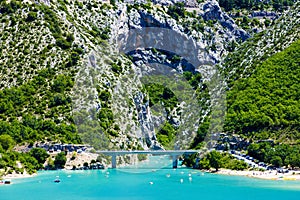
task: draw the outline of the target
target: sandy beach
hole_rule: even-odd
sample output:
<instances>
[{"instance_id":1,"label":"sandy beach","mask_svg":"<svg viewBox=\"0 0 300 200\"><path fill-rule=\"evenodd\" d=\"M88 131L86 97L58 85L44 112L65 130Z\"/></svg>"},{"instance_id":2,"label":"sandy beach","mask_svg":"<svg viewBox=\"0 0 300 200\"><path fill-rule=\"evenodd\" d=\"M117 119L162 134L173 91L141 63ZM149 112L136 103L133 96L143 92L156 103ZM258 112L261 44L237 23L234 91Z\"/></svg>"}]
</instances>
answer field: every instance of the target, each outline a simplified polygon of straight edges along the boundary
<instances>
[{"instance_id":1,"label":"sandy beach","mask_svg":"<svg viewBox=\"0 0 300 200\"><path fill-rule=\"evenodd\" d=\"M263 171L240 171L225 169L221 169L217 172L213 172L215 173L225 175L245 176L247 177L263 179L272 180L300 180L300 171L290 171L287 173L278 173L278 172L274 170L267 171L261 172Z\"/></svg>"}]
</instances>

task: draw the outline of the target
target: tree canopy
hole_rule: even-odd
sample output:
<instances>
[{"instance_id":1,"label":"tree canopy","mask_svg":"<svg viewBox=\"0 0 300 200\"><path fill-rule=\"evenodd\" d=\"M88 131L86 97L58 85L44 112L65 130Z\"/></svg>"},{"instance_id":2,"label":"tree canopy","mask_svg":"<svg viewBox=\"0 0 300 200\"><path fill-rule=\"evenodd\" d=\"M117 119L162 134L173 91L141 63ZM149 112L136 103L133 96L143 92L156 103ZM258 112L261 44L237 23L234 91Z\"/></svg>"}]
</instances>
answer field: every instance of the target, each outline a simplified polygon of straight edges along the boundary
<instances>
[{"instance_id":1,"label":"tree canopy","mask_svg":"<svg viewBox=\"0 0 300 200\"><path fill-rule=\"evenodd\" d=\"M64 168L64 166L67 160L65 153L66 152L62 152L58 153L55 157L54 163L56 168L60 168L58 169Z\"/></svg>"},{"instance_id":2,"label":"tree canopy","mask_svg":"<svg viewBox=\"0 0 300 200\"><path fill-rule=\"evenodd\" d=\"M300 59L300 39L285 50L270 57L259 66L250 77L244 78L236 81L232 89L227 92L227 105L228 109L226 117L225 129L229 132L238 133L251 137L252 136L258 139L264 139L273 138L283 142L287 138L292 141L299 140L300 136L300 98L300 81L299 83L300 71L299 65Z\"/></svg>"},{"instance_id":3,"label":"tree canopy","mask_svg":"<svg viewBox=\"0 0 300 200\"><path fill-rule=\"evenodd\" d=\"M13 139L10 135L4 134L5 135L0 135L0 145L3 149L4 150L10 150L15 145L15 141Z\"/></svg>"}]
</instances>

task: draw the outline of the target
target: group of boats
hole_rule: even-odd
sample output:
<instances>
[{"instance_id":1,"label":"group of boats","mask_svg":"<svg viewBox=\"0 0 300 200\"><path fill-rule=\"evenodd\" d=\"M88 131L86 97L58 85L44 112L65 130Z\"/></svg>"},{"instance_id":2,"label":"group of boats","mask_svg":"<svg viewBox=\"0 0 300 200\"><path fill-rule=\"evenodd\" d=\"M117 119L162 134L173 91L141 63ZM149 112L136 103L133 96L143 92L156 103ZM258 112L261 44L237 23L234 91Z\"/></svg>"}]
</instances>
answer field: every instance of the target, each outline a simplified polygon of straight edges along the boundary
<instances>
[{"instance_id":1,"label":"group of boats","mask_svg":"<svg viewBox=\"0 0 300 200\"><path fill-rule=\"evenodd\" d=\"M6 179L4 180L0 180L0 185L8 185L12 183L10 179ZM60 181L59 177L55 177L57 178L53 181L56 183L60 183Z\"/></svg>"},{"instance_id":2,"label":"group of boats","mask_svg":"<svg viewBox=\"0 0 300 200\"><path fill-rule=\"evenodd\" d=\"M12 183L10 179L3 179L5 180L0 180L0 185L8 185ZM58 175L54 181L56 183L60 183L61 182L59 178L59 177Z\"/></svg>"}]
</instances>

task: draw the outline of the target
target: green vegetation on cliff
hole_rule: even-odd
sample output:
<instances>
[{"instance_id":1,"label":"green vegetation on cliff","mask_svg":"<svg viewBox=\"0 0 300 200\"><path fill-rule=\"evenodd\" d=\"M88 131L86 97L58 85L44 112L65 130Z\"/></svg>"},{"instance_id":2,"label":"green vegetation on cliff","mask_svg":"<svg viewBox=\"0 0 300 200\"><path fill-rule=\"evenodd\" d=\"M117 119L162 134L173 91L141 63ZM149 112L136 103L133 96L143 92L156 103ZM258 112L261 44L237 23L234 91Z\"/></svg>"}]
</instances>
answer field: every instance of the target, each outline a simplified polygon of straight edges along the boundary
<instances>
[{"instance_id":1,"label":"green vegetation on cliff","mask_svg":"<svg viewBox=\"0 0 300 200\"><path fill-rule=\"evenodd\" d=\"M231 155L227 153L221 153L217 151L212 151L208 153L205 156L200 159L198 157L196 160L197 155L195 154L189 157L185 157L183 164L187 165L189 167L193 167L199 169L209 170L213 168L217 171L221 168L223 168L235 170L243 170L249 168L247 164L244 161L238 160Z\"/></svg>"},{"instance_id":2,"label":"green vegetation on cliff","mask_svg":"<svg viewBox=\"0 0 300 200\"><path fill-rule=\"evenodd\" d=\"M11 173L14 171L17 173L23 173L26 168L26 172L30 174L34 173L38 170L44 168L43 164L44 164L46 160L49 156L45 150L40 148L37 148L33 149L26 153L21 153L14 151L9 151L1 150L1 145L0 148L0 152L1 156L0 163L0 169L4 169L4 173Z\"/></svg>"},{"instance_id":3,"label":"green vegetation on cliff","mask_svg":"<svg viewBox=\"0 0 300 200\"><path fill-rule=\"evenodd\" d=\"M300 167L300 156L299 158L300 150L300 145L277 144L273 145L268 142L261 142L259 143L255 143L251 144L248 148L248 154L253 157L263 162L272 164L272 165L276 167L289 166L292 168L296 167Z\"/></svg>"},{"instance_id":4,"label":"green vegetation on cliff","mask_svg":"<svg viewBox=\"0 0 300 200\"><path fill-rule=\"evenodd\" d=\"M270 57L260 65L250 77L241 79L235 82L233 87L227 93L228 112L225 125L226 131L241 134L256 139L266 139L273 138L279 142L300 143L300 111L299 107L300 103L299 97L300 95L299 90L300 86L298 78L300 75L300 70L299 66L300 60L300 39L285 50Z\"/></svg>"},{"instance_id":5,"label":"green vegetation on cliff","mask_svg":"<svg viewBox=\"0 0 300 200\"><path fill-rule=\"evenodd\" d=\"M0 168L4 169L4 173L10 173L14 170L23 174L23 168L19 168L17 161L30 173L43 167L45 160L40 157L40 152L26 153L14 152L13 145L27 145L31 146L39 142L83 143L77 132L71 113L72 109L71 102L71 91L74 85L74 78L81 58L84 53L84 49L79 40L75 41L76 35L69 22L74 20L78 16L69 14L65 1L59 1L55 4L47 5L43 3L39 3L28 1L27 2L16 0L6 1L0 0L0 22L1 26L0 31L0 107L0 135L1 139L0 146ZM109 33L108 28L105 31L98 27L96 36L91 36L91 31L87 37L92 37L94 42L99 42L104 35ZM78 1L72 1L68 6L79 7ZM65 20L60 15L63 10L67 15ZM84 5L83 10L87 9L88 5Z\"/></svg>"}]
</instances>

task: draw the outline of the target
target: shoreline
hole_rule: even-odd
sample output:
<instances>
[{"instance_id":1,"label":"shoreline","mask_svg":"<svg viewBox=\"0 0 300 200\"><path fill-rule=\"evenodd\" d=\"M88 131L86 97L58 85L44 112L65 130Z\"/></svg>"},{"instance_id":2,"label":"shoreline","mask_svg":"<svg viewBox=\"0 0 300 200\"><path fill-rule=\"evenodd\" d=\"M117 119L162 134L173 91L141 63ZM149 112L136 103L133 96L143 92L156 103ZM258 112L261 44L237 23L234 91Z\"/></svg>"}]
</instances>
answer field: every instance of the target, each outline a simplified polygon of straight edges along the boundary
<instances>
[{"instance_id":1,"label":"shoreline","mask_svg":"<svg viewBox=\"0 0 300 200\"><path fill-rule=\"evenodd\" d=\"M201 171L213 174L225 175L230 176L241 176L250 178L254 178L268 180L287 180L300 181L300 171L290 170L286 173L278 173L276 170L260 171L242 170L244 171L233 170L221 168L217 172L212 170L201 170ZM69 154L67 157L67 162L64 169L59 169L61 170L70 171L74 171L71 166L74 165L83 165L81 164L87 161L89 162L93 159L97 159L97 154L89 153L83 153L77 155L75 160L71 160L71 156ZM3 175L0 179L1 180L12 179L16 179L29 178L34 177L38 175L38 172L35 173L30 175L25 170L23 174L21 174L13 172L12 174ZM149 162L149 158L145 159L147 160L140 161L134 160L133 164L129 164L123 163L117 166L121 167L133 166L131 167L136 167L138 163L145 163ZM110 164L106 163L105 164L105 169L111 169L106 167ZM93 170L94 169L89 169L87 170L82 170L85 171ZM48 170L51 171L58 171L56 170Z\"/></svg>"},{"instance_id":2,"label":"shoreline","mask_svg":"<svg viewBox=\"0 0 300 200\"><path fill-rule=\"evenodd\" d=\"M263 172L259 171L241 171L226 169L219 169L216 173L216 171L206 170L208 171L202 171L207 173L214 174L230 176L237 176L250 178L254 178L266 180L271 180L276 181L280 180L291 181L300 181L300 171L291 171L287 173L278 173L275 171L267 171ZM2 177L2 180L11 179L11 180L15 179L30 178L34 177L38 175L38 172L31 175L27 174L19 174L13 173L15 174L9 174ZM75 170L67 169L65 167L64 171L73 171ZM51 171L58 171L56 170L48 170ZM88 170L81 170L84 171L90 171Z\"/></svg>"},{"instance_id":3,"label":"shoreline","mask_svg":"<svg viewBox=\"0 0 300 200\"><path fill-rule=\"evenodd\" d=\"M47 170L43 169L40 171L56 171L60 170L69 171L80 171L99 170L104 170L102 169L89 169L85 170L83 169L77 170L79 169L73 170L73 166L82 166L86 162L90 163L92 159L93 160L97 160L98 154L87 152L82 152L84 153L77 154L75 159L73 160L71 159L72 155L71 154L67 154L67 161L64 168L62 169ZM38 175L38 172L34 173L30 175L25 170L23 174L16 173L15 170L12 174L8 174L0 176L0 183L2 179L3 180L9 180L26 178L30 178L34 177ZM148 159L140 161L134 160L133 164L129 164L123 163L117 166L120 167L124 167L131 166L129 165L135 166L140 162L147 162L150 160ZM109 163L104 162L105 169L111 169L106 167L111 164ZM55 157L56 153L53 153L49 155L53 158Z\"/></svg>"},{"instance_id":4,"label":"shoreline","mask_svg":"<svg viewBox=\"0 0 300 200\"><path fill-rule=\"evenodd\" d=\"M31 175L26 173L24 174L20 174L14 173L12 174L8 174L1 177L0 176L0 181L3 180L10 180L17 179L30 178L34 177L38 175L38 173L31 174Z\"/></svg>"},{"instance_id":5,"label":"shoreline","mask_svg":"<svg viewBox=\"0 0 300 200\"><path fill-rule=\"evenodd\" d=\"M270 171L272 170L261 172L263 171L241 171L226 169L219 169L219 171L215 172L209 171L209 173L216 174L234 176L241 176L245 177L261 179L266 180L273 180L278 181L276 180L300 181L300 171L290 171L287 173L278 173L278 172L274 170Z\"/></svg>"}]
</instances>

